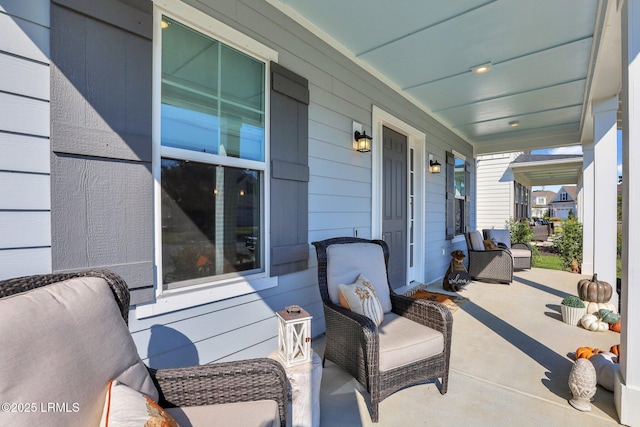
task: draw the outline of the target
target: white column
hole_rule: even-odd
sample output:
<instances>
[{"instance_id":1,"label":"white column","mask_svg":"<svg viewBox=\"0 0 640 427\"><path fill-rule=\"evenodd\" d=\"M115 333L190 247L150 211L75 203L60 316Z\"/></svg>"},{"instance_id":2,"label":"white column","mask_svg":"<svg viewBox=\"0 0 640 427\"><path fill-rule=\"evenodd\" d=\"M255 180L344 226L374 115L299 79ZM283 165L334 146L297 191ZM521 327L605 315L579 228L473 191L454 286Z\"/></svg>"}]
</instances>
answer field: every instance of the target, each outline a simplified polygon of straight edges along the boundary
<instances>
[{"instance_id":1,"label":"white column","mask_svg":"<svg viewBox=\"0 0 640 427\"><path fill-rule=\"evenodd\" d=\"M594 237L595 209L597 209L595 202L594 155L594 143L591 142L582 144L583 156L582 197L580 199L582 207L582 213L579 218L583 225L583 253L582 274L591 275L594 273Z\"/></svg>"},{"instance_id":2,"label":"white column","mask_svg":"<svg viewBox=\"0 0 640 427\"><path fill-rule=\"evenodd\" d=\"M598 278L611 284L615 290L616 280L617 212L617 122L618 96L592 102L594 122L594 199L593 260L593 271L598 274ZM618 295L614 292L610 302L617 306L618 302Z\"/></svg>"},{"instance_id":3,"label":"white column","mask_svg":"<svg viewBox=\"0 0 640 427\"><path fill-rule=\"evenodd\" d=\"M622 53L623 157L623 230L621 303L622 321L620 338L621 342L620 371L616 379L614 395L615 404L622 424L629 425L640 425L640 362L640 334L637 329L640 324L640 234L640 223L637 219L640 208L640 175L638 168L640 161L640 0L626 0L623 5L622 16Z\"/></svg>"}]
</instances>

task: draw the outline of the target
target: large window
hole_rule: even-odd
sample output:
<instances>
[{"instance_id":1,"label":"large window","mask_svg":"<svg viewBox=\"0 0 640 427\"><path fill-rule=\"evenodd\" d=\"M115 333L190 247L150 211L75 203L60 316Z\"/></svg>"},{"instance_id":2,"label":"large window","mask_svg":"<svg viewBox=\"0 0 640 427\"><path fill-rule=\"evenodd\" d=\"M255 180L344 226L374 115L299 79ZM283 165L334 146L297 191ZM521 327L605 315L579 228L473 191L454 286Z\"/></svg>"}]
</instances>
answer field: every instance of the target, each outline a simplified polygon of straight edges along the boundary
<instances>
[{"instance_id":1,"label":"large window","mask_svg":"<svg viewBox=\"0 0 640 427\"><path fill-rule=\"evenodd\" d=\"M455 157L454 187L455 189L455 235L462 234L465 232L465 210L466 194L465 171L465 162L462 158Z\"/></svg>"},{"instance_id":2,"label":"large window","mask_svg":"<svg viewBox=\"0 0 640 427\"><path fill-rule=\"evenodd\" d=\"M447 187L446 196L446 239L451 240L463 234L470 229L470 202L471 166L462 155L454 152L446 152L446 183Z\"/></svg>"},{"instance_id":3,"label":"large window","mask_svg":"<svg viewBox=\"0 0 640 427\"><path fill-rule=\"evenodd\" d=\"M161 278L165 289L264 272L265 201L264 192L266 137L266 62L224 43L173 18L163 15L161 25L160 149L161 223Z\"/></svg>"}]
</instances>

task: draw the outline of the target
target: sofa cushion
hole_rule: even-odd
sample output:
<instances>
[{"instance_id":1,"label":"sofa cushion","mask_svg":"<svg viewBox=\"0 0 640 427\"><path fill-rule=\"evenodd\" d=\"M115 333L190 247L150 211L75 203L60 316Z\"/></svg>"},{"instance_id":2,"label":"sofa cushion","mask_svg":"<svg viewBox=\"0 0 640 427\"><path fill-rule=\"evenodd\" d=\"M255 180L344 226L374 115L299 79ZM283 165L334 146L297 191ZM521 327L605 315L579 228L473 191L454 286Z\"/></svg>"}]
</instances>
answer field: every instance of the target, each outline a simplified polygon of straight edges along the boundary
<instances>
[{"instance_id":1,"label":"sofa cushion","mask_svg":"<svg viewBox=\"0 0 640 427\"><path fill-rule=\"evenodd\" d=\"M491 239L485 239L483 242L483 243L485 250L498 250L499 248L495 242Z\"/></svg>"},{"instance_id":2,"label":"sofa cushion","mask_svg":"<svg viewBox=\"0 0 640 427\"><path fill-rule=\"evenodd\" d=\"M503 229L485 229L483 231L485 238L493 240L497 243L503 243L507 248L511 248L510 235L509 230Z\"/></svg>"},{"instance_id":3,"label":"sofa cushion","mask_svg":"<svg viewBox=\"0 0 640 427\"><path fill-rule=\"evenodd\" d=\"M471 248L470 249L474 251L484 251L485 247L483 241L482 234L478 231L472 231L474 232L469 232L469 239L471 244Z\"/></svg>"},{"instance_id":4,"label":"sofa cushion","mask_svg":"<svg viewBox=\"0 0 640 427\"><path fill-rule=\"evenodd\" d=\"M378 326L382 323L384 316L381 304L374 288L370 281L361 274L354 283L347 285L339 284L341 306L357 313L368 317Z\"/></svg>"},{"instance_id":5,"label":"sofa cushion","mask_svg":"<svg viewBox=\"0 0 640 427\"><path fill-rule=\"evenodd\" d=\"M176 420L180 427L193 427L219 425L220 426L236 426L275 427L280 425L280 420L278 406L275 401L267 400L262 401L244 402L212 405L172 408L167 408L166 411Z\"/></svg>"},{"instance_id":6,"label":"sofa cushion","mask_svg":"<svg viewBox=\"0 0 640 427\"><path fill-rule=\"evenodd\" d=\"M158 400L158 393L138 353L128 328L121 315L110 288L104 279L93 277L80 277L0 299L0 335L2 339L2 362L0 366L0 396L7 402L49 402L70 406L68 411L39 411L32 413L0 413L0 425L99 425L108 383L114 378Z\"/></svg>"},{"instance_id":7,"label":"sofa cushion","mask_svg":"<svg viewBox=\"0 0 640 427\"><path fill-rule=\"evenodd\" d=\"M115 380L109 383L105 399L104 406L100 423L100 427L141 426L157 426L177 427L178 425L174 419L162 408L154 401L147 396Z\"/></svg>"},{"instance_id":8,"label":"sofa cushion","mask_svg":"<svg viewBox=\"0 0 640 427\"><path fill-rule=\"evenodd\" d=\"M393 313L388 313L379 329L380 361L379 365L380 371L386 371L399 367L442 353L444 349L444 337L442 333Z\"/></svg>"},{"instance_id":9,"label":"sofa cushion","mask_svg":"<svg viewBox=\"0 0 640 427\"><path fill-rule=\"evenodd\" d=\"M354 283L361 273L371 281L380 301L384 313L390 312L392 308L384 255L380 245L373 243L350 243L348 244L335 244L327 247L327 286L330 299L335 305L340 305L339 284Z\"/></svg>"}]
</instances>

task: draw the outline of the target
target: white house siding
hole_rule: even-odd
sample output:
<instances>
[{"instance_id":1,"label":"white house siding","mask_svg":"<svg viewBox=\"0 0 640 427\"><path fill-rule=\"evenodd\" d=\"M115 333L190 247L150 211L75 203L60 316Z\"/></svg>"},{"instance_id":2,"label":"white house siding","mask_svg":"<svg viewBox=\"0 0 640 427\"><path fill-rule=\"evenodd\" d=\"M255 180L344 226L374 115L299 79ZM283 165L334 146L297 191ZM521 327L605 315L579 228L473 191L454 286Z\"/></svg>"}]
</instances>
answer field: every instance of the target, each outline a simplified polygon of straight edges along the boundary
<instances>
[{"instance_id":1,"label":"white house siding","mask_svg":"<svg viewBox=\"0 0 640 427\"><path fill-rule=\"evenodd\" d=\"M0 0L0 280L18 276L51 272L51 250L49 104L50 93L49 64L49 0Z\"/></svg>"},{"instance_id":2,"label":"white house siding","mask_svg":"<svg viewBox=\"0 0 640 427\"><path fill-rule=\"evenodd\" d=\"M455 150L473 163L473 148L422 111L281 12L263 0L226 1L188 0L189 4L277 51L280 64L309 80L309 241L352 234L357 228L361 237L372 237L372 155L355 152L352 148L352 120L360 123L371 134L373 105L426 134L426 151L444 164L446 151ZM0 86L0 144L2 155L0 160L0 253L0 273L7 277L51 271L51 229L49 115L49 1L39 0L39 8L31 2L0 0ZM310 244L309 270L278 277L278 286L258 292L138 320L134 307L130 313L130 329L142 358L154 368L266 356L277 347L277 328L274 312L292 304L300 304L313 315L312 336L324 333L323 309L317 286L314 250ZM425 215L424 242L425 283L435 280L444 274L451 249L465 248L462 240L447 241L445 237L445 174L433 175L426 172L428 158L424 155L425 181L423 199ZM133 4L137 1L100 0L110 7L102 10L125 10L121 3ZM475 176L472 172L471 194L475 193ZM475 206L472 202L470 216L474 218Z\"/></svg>"},{"instance_id":3,"label":"white house siding","mask_svg":"<svg viewBox=\"0 0 640 427\"><path fill-rule=\"evenodd\" d=\"M514 177L509 167L510 163L516 158L519 153L505 153L490 155L478 156L476 165L477 171L477 230L489 228L505 228L505 222L514 216Z\"/></svg>"}]
</instances>

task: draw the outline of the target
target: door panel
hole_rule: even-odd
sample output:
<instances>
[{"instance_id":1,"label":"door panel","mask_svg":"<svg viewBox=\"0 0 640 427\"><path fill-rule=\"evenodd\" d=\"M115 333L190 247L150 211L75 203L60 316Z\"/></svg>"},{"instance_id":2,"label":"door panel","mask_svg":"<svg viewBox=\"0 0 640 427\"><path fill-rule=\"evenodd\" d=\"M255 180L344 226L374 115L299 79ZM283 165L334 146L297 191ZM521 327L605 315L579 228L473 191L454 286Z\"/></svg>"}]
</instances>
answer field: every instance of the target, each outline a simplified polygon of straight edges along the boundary
<instances>
[{"instance_id":1,"label":"door panel","mask_svg":"<svg viewBox=\"0 0 640 427\"><path fill-rule=\"evenodd\" d=\"M383 126L383 210L382 235L389 247L390 252L389 267L389 279L392 287L397 288L406 284L407 276L407 178L407 140L406 136Z\"/></svg>"}]
</instances>

